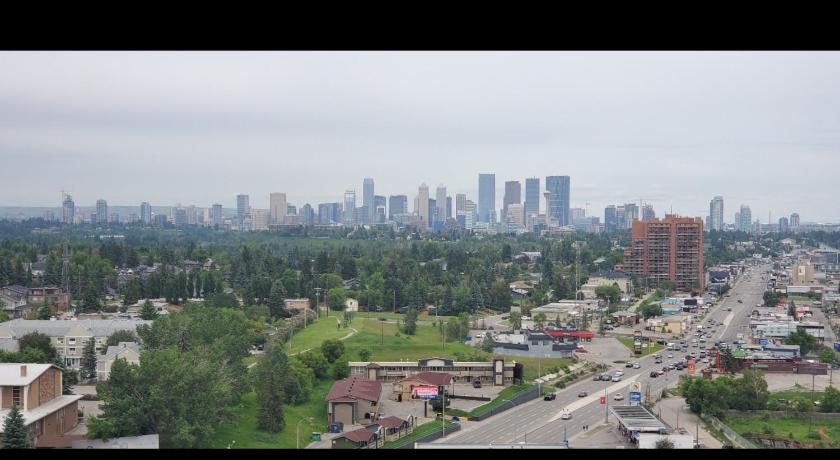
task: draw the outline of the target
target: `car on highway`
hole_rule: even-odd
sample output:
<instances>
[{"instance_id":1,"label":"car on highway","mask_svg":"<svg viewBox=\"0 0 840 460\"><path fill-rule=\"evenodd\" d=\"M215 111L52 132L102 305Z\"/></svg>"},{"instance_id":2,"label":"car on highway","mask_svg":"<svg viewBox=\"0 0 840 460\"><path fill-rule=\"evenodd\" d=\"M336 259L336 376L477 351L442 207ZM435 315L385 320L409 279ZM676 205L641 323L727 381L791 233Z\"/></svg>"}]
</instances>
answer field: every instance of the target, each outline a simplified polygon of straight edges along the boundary
<instances>
[{"instance_id":1,"label":"car on highway","mask_svg":"<svg viewBox=\"0 0 840 460\"><path fill-rule=\"evenodd\" d=\"M636 362L635 364L634 362L632 367L635 369L640 369L640 363Z\"/></svg>"},{"instance_id":2,"label":"car on highway","mask_svg":"<svg viewBox=\"0 0 840 460\"><path fill-rule=\"evenodd\" d=\"M585 391L581 391L578 395L579 399L580 397L584 397L588 396L588 393Z\"/></svg>"},{"instance_id":3,"label":"car on highway","mask_svg":"<svg viewBox=\"0 0 840 460\"><path fill-rule=\"evenodd\" d=\"M649 375L650 378L656 378L658 377L658 373L655 371L651 371Z\"/></svg>"},{"instance_id":4,"label":"car on highway","mask_svg":"<svg viewBox=\"0 0 840 460\"><path fill-rule=\"evenodd\" d=\"M549 393L544 396L544 401L552 401L556 399L556 394L554 393Z\"/></svg>"},{"instance_id":5,"label":"car on highway","mask_svg":"<svg viewBox=\"0 0 840 460\"><path fill-rule=\"evenodd\" d=\"M742 303L744 302L740 299L738 299L737 301L738 303Z\"/></svg>"},{"instance_id":6,"label":"car on highway","mask_svg":"<svg viewBox=\"0 0 840 460\"><path fill-rule=\"evenodd\" d=\"M668 353L667 358L671 359L669 358L673 358L673 354L669 354Z\"/></svg>"},{"instance_id":7,"label":"car on highway","mask_svg":"<svg viewBox=\"0 0 840 460\"><path fill-rule=\"evenodd\" d=\"M572 418L572 412L567 409L563 409L561 412L561 417L559 417L563 420L568 420Z\"/></svg>"},{"instance_id":8,"label":"car on highway","mask_svg":"<svg viewBox=\"0 0 840 460\"><path fill-rule=\"evenodd\" d=\"M624 398L623 394L619 393L616 393L613 399L616 401L620 401L624 399Z\"/></svg>"},{"instance_id":9,"label":"car on highway","mask_svg":"<svg viewBox=\"0 0 840 460\"><path fill-rule=\"evenodd\" d=\"M616 375L611 378L612 382L617 382L621 381L621 377L617 375Z\"/></svg>"},{"instance_id":10,"label":"car on highway","mask_svg":"<svg viewBox=\"0 0 840 460\"><path fill-rule=\"evenodd\" d=\"M623 376L624 374L624 372L620 370L616 370L614 373L614 375L619 376Z\"/></svg>"},{"instance_id":11,"label":"car on highway","mask_svg":"<svg viewBox=\"0 0 840 460\"><path fill-rule=\"evenodd\" d=\"M708 357L704 357L703 359L702 357L702 363L709 363L710 361Z\"/></svg>"},{"instance_id":12,"label":"car on highway","mask_svg":"<svg viewBox=\"0 0 840 460\"><path fill-rule=\"evenodd\" d=\"M663 375L665 372L661 369L656 371L657 375Z\"/></svg>"},{"instance_id":13,"label":"car on highway","mask_svg":"<svg viewBox=\"0 0 840 460\"><path fill-rule=\"evenodd\" d=\"M732 311L732 307L730 306L731 307L727 307L727 311Z\"/></svg>"},{"instance_id":14,"label":"car on highway","mask_svg":"<svg viewBox=\"0 0 840 460\"><path fill-rule=\"evenodd\" d=\"M631 368L633 367L633 363L632 362L628 362L625 364L625 368Z\"/></svg>"}]
</instances>

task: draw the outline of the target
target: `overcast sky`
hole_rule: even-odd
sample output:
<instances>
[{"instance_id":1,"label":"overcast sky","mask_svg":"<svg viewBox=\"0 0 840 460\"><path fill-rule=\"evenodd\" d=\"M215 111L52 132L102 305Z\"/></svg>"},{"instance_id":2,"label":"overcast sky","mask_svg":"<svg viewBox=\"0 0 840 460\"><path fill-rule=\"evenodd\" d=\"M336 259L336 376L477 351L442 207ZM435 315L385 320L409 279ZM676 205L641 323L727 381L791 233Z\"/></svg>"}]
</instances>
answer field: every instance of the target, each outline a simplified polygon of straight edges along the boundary
<instances>
[{"instance_id":1,"label":"overcast sky","mask_svg":"<svg viewBox=\"0 0 840 460\"><path fill-rule=\"evenodd\" d=\"M249 193L253 207L267 208L270 191L286 192L290 203L341 201L344 189L355 188L360 206L363 177L374 177L377 195L407 194L410 206L422 181L429 185L432 197L437 184L446 184L449 194L464 193L477 202L478 173L496 173L497 207L501 207L505 180L521 180L533 176L562 175L571 175L571 207L586 207L602 220L604 205L643 201L654 204L658 217L670 210L683 215L706 216L712 196L723 195L727 223L742 202L763 222L798 211L803 221L840 222L837 200L840 157L840 53L821 52L225 52L1 52L0 63L0 206L59 206L61 189L72 191L78 206L88 206L103 197L112 205L135 205L144 200L163 207L179 203L207 206L215 202L234 208L236 193Z\"/></svg>"}]
</instances>

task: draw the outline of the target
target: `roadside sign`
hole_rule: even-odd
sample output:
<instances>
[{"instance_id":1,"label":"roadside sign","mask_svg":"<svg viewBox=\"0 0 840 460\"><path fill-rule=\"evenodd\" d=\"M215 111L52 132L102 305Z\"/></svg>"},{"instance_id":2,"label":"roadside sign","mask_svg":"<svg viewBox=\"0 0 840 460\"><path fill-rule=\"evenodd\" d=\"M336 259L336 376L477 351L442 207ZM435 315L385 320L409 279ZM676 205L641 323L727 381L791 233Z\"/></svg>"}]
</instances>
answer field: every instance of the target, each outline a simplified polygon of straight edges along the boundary
<instances>
[{"instance_id":1,"label":"roadside sign","mask_svg":"<svg viewBox=\"0 0 840 460\"><path fill-rule=\"evenodd\" d=\"M695 372L695 367L696 367L694 359L690 359L688 362L687 367L687 373L693 375Z\"/></svg>"},{"instance_id":2,"label":"roadside sign","mask_svg":"<svg viewBox=\"0 0 840 460\"><path fill-rule=\"evenodd\" d=\"M641 393L639 392L630 392L629 395L629 400L632 406L633 405L639 405L641 401Z\"/></svg>"},{"instance_id":3,"label":"roadside sign","mask_svg":"<svg viewBox=\"0 0 840 460\"><path fill-rule=\"evenodd\" d=\"M412 397L425 400L436 400L438 395L438 386L416 386L411 389Z\"/></svg>"},{"instance_id":4,"label":"roadside sign","mask_svg":"<svg viewBox=\"0 0 840 460\"><path fill-rule=\"evenodd\" d=\"M602 405L606 404L606 398L605 396L601 396L600 399L600 404Z\"/></svg>"},{"instance_id":5,"label":"roadside sign","mask_svg":"<svg viewBox=\"0 0 840 460\"><path fill-rule=\"evenodd\" d=\"M768 339L760 339L760 344L762 347L766 347L767 346L769 342Z\"/></svg>"},{"instance_id":6,"label":"roadside sign","mask_svg":"<svg viewBox=\"0 0 840 460\"><path fill-rule=\"evenodd\" d=\"M630 392L636 392L640 393L641 391L641 383L637 381L632 381L630 387Z\"/></svg>"}]
</instances>

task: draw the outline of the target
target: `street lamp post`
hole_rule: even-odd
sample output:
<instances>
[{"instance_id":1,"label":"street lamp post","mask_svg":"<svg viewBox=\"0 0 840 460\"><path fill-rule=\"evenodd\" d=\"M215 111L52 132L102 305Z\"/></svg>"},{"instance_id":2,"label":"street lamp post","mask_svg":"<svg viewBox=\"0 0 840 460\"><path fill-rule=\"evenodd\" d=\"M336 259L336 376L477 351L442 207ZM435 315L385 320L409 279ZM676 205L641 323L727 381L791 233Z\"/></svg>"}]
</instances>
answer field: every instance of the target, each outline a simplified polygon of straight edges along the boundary
<instances>
[{"instance_id":1,"label":"street lamp post","mask_svg":"<svg viewBox=\"0 0 840 460\"><path fill-rule=\"evenodd\" d=\"M312 421L312 417L306 417L298 421L296 428L296 448L299 449L299 431L300 423L304 421Z\"/></svg>"}]
</instances>

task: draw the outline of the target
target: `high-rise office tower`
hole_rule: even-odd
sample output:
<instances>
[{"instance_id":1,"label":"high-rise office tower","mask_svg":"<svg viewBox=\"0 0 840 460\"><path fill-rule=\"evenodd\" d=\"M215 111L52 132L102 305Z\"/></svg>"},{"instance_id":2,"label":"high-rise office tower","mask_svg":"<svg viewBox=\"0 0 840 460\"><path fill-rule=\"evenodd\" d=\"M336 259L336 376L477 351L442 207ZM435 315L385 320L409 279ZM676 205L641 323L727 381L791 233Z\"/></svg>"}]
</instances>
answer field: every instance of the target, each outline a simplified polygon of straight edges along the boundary
<instances>
[{"instance_id":1,"label":"high-rise office tower","mask_svg":"<svg viewBox=\"0 0 840 460\"><path fill-rule=\"evenodd\" d=\"M789 224L790 226L793 231L797 231L800 225L800 218L798 213L792 213L789 220Z\"/></svg>"},{"instance_id":2,"label":"high-rise office tower","mask_svg":"<svg viewBox=\"0 0 840 460\"><path fill-rule=\"evenodd\" d=\"M456 214L466 211L466 195L464 194L456 194L455 206L456 206L455 210Z\"/></svg>"},{"instance_id":3,"label":"high-rise office tower","mask_svg":"<svg viewBox=\"0 0 840 460\"><path fill-rule=\"evenodd\" d=\"M422 183L418 191L417 203L415 211L421 219L421 228L425 229L430 227L429 193L429 187L424 183Z\"/></svg>"},{"instance_id":4,"label":"high-rise office tower","mask_svg":"<svg viewBox=\"0 0 840 460\"><path fill-rule=\"evenodd\" d=\"M212 205L210 217L210 221L211 225L215 227L219 227L219 228L223 226L223 221L222 210L223 208L221 204L216 203Z\"/></svg>"},{"instance_id":5,"label":"high-rise office tower","mask_svg":"<svg viewBox=\"0 0 840 460\"><path fill-rule=\"evenodd\" d=\"M788 232L789 230L789 222L788 218L783 216L779 218L779 232L784 233Z\"/></svg>"},{"instance_id":6,"label":"high-rise office tower","mask_svg":"<svg viewBox=\"0 0 840 460\"><path fill-rule=\"evenodd\" d=\"M479 174L479 187L478 210L478 220L481 222L490 222L494 220L495 210L495 174Z\"/></svg>"},{"instance_id":7,"label":"high-rise office tower","mask_svg":"<svg viewBox=\"0 0 840 460\"><path fill-rule=\"evenodd\" d=\"M557 226L566 226L571 224L570 219L570 176L548 176L546 179L546 190L550 192L547 209L547 213L550 218L557 222Z\"/></svg>"},{"instance_id":8,"label":"high-rise office tower","mask_svg":"<svg viewBox=\"0 0 840 460\"><path fill-rule=\"evenodd\" d=\"M269 210L270 214L270 222L273 224L284 224L287 213L287 202L286 193L275 192L270 194L270 206Z\"/></svg>"},{"instance_id":9,"label":"high-rise office tower","mask_svg":"<svg viewBox=\"0 0 840 460\"><path fill-rule=\"evenodd\" d=\"M187 225L197 225L198 221L197 210L196 206L191 205L184 208L186 209Z\"/></svg>"},{"instance_id":10,"label":"high-rise office tower","mask_svg":"<svg viewBox=\"0 0 840 460\"><path fill-rule=\"evenodd\" d=\"M378 209L381 205L384 209L386 207L387 203L386 196L376 195L374 197L373 203L375 210L374 216L375 215L376 216L375 223L380 223L382 222L378 222ZM384 223L384 218L383 221Z\"/></svg>"},{"instance_id":11,"label":"high-rise office tower","mask_svg":"<svg viewBox=\"0 0 840 460\"><path fill-rule=\"evenodd\" d=\"M428 199L429 207L429 213L430 219L429 226L434 228L435 224L439 221L439 216L437 212L437 203L436 199Z\"/></svg>"},{"instance_id":12,"label":"high-rise office tower","mask_svg":"<svg viewBox=\"0 0 840 460\"><path fill-rule=\"evenodd\" d=\"M394 216L398 214L407 214L408 210L407 195L392 195L389 197L388 214L388 219L392 221L394 220Z\"/></svg>"},{"instance_id":13,"label":"high-rise office tower","mask_svg":"<svg viewBox=\"0 0 840 460\"><path fill-rule=\"evenodd\" d=\"M185 208L179 207L175 209L174 220L174 225L180 227L187 225L187 213Z\"/></svg>"},{"instance_id":14,"label":"high-rise office tower","mask_svg":"<svg viewBox=\"0 0 840 460\"><path fill-rule=\"evenodd\" d=\"M374 180L371 178L365 178L363 182L363 201L362 205L367 207L367 213L366 218L364 223L372 223L374 219L375 211L375 205Z\"/></svg>"},{"instance_id":15,"label":"high-rise office tower","mask_svg":"<svg viewBox=\"0 0 840 460\"><path fill-rule=\"evenodd\" d=\"M610 205L605 208L604 213L604 232L611 232L617 230L618 226L616 208L614 205Z\"/></svg>"},{"instance_id":16,"label":"high-rise office tower","mask_svg":"<svg viewBox=\"0 0 840 460\"><path fill-rule=\"evenodd\" d=\"M444 222L447 218L446 213L446 201L447 191L445 186L442 184L437 187L435 199L436 203L436 221Z\"/></svg>"},{"instance_id":17,"label":"high-rise office tower","mask_svg":"<svg viewBox=\"0 0 840 460\"><path fill-rule=\"evenodd\" d=\"M326 225L338 223L342 222L342 207L341 203L321 203L318 207L318 223L322 225Z\"/></svg>"},{"instance_id":18,"label":"high-rise office tower","mask_svg":"<svg viewBox=\"0 0 840 460\"><path fill-rule=\"evenodd\" d=\"M654 209L652 205L648 204L642 207L642 221L644 222L648 222L652 220L656 217Z\"/></svg>"},{"instance_id":19,"label":"high-rise office tower","mask_svg":"<svg viewBox=\"0 0 840 460\"><path fill-rule=\"evenodd\" d=\"M702 292L705 282L703 246L704 240L703 219L676 216L668 214L664 219L654 219L648 222L634 221L632 225L630 247L624 251L623 270L638 277L639 281L652 288L665 281L675 282L678 289L687 292L697 288Z\"/></svg>"},{"instance_id":20,"label":"high-rise office tower","mask_svg":"<svg viewBox=\"0 0 840 460\"><path fill-rule=\"evenodd\" d=\"M464 213L464 221L465 219L464 229L471 230L476 222L477 222L478 216L476 203L470 200L465 200Z\"/></svg>"},{"instance_id":21,"label":"high-rise office tower","mask_svg":"<svg viewBox=\"0 0 840 460\"><path fill-rule=\"evenodd\" d=\"M240 194L236 196L237 204L237 217L240 221L245 218L245 215L249 212L250 208L249 201L249 195L244 194Z\"/></svg>"},{"instance_id":22,"label":"high-rise office tower","mask_svg":"<svg viewBox=\"0 0 840 460\"><path fill-rule=\"evenodd\" d=\"M76 214L74 202L70 194L66 194L62 203L62 223L69 224L74 224L75 220L75 214Z\"/></svg>"},{"instance_id":23,"label":"high-rise office tower","mask_svg":"<svg viewBox=\"0 0 840 460\"><path fill-rule=\"evenodd\" d=\"M347 189L344 194L344 220L343 218L345 224L354 224L354 214L356 206L356 201L355 190Z\"/></svg>"},{"instance_id":24,"label":"high-rise office tower","mask_svg":"<svg viewBox=\"0 0 840 460\"><path fill-rule=\"evenodd\" d=\"M714 230L719 231L723 230L724 226L724 201L722 196L715 196L710 203L710 218L711 226L709 230Z\"/></svg>"},{"instance_id":25,"label":"high-rise office tower","mask_svg":"<svg viewBox=\"0 0 840 460\"><path fill-rule=\"evenodd\" d=\"M503 215L507 216L507 209L508 205L513 204L521 204L521 185L519 181L505 181L505 191L503 199Z\"/></svg>"},{"instance_id":26,"label":"high-rise office tower","mask_svg":"<svg viewBox=\"0 0 840 460\"><path fill-rule=\"evenodd\" d=\"M120 223L120 217L118 213L110 213L108 222L111 223Z\"/></svg>"},{"instance_id":27,"label":"high-rise office tower","mask_svg":"<svg viewBox=\"0 0 840 460\"><path fill-rule=\"evenodd\" d=\"M99 199L96 203L96 213L97 217L96 219L97 223L107 223L108 215L108 206L107 201L103 199Z\"/></svg>"},{"instance_id":28,"label":"high-rise office tower","mask_svg":"<svg viewBox=\"0 0 840 460\"><path fill-rule=\"evenodd\" d=\"M618 229L624 229L629 228L624 205L620 205L616 207L616 220Z\"/></svg>"},{"instance_id":29,"label":"high-rise office tower","mask_svg":"<svg viewBox=\"0 0 840 460\"><path fill-rule=\"evenodd\" d=\"M585 209L583 208L571 208L570 211L571 216L571 220L573 224L578 220L582 219L586 217Z\"/></svg>"},{"instance_id":30,"label":"high-rise office tower","mask_svg":"<svg viewBox=\"0 0 840 460\"><path fill-rule=\"evenodd\" d=\"M526 178L524 212L525 216L538 215L540 207L540 178Z\"/></svg>"},{"instance_id":31,"label":"high-rise office tower","mask_svg":"<svg viewBox=\"0 0 840 460\"><path fill-rule=\"evenodd\" d=\"M520 203L507 203L506 221L507 225L506 231L509 233L520 233L524 228L524 217L523 205Z\"/></svg>"},{"instance_id":32,"label":"high-rise office tower","mask_svg":"<svg viewBox=\"0 0 840 460\"><path fill-rule=\"evenodd\" d=\"M752 224L752 220L751 211L750 207L742 204L740 208L740 212L739 216L740 220L740 229L743 231L749 232L753 230Z\"/></svg>"},{"instance_id":33,"label":"high-rise office tower","mask_svg":"<svg viewBox=\"0 0 840 460\"><path fill-rule=\"evenodd\" d=\"M446 200L446 209L445 218L448 219L452 217L452 197L447 195Z\"/></svg>"},{"instance_id":34,"label":"high-rise office tower","mask_svg":"<svg viewBox=\"0 0 840 460\"><path fill-rule=\"evenodd\" d=\"M761 223L759 219L756 219L753 223L752 228L752 232L757 236L761 234Z\"/></svg>"},{"instance_id":35,"label":"high-rise office tower","mask_svg":"<svg viewBox=\"0 0 840 460\"><path fill-rule=\"evenodd\" d=\"M632 203L628 203L624 205L624 216L626 224L626 228L632 228L632 222L639 219L639 208L637 204Z\"/></svg>"},{"instance_id":36,"label":"high-rise office tower","mask_svg":"<svg viewBox=\"0 0 840 460\"><path fill-rule=\"evenodd\" d=\"M141 222L145 225L149 225L152 223L151 210L151 205L147 202L142 202L140 206L140 218Z\"/></svg>"},{"instance_id":37,"label":"high-rise office tower","mask_svg":"<svg viewBox=\"0 0 840 460\"><path fill-rule=\"evenodd\" d=\"M296 206L292 204L287 204L286 211L286 215L289 216L297 216L298 212Z\"/></svg>"},{"instance_id":38,"label":"high-rise office tower","mask_svg":"<svg viewBox=\"0 0 840 460\"><path fill-rule=\"evenodd\" d=\"M740 212L736 212L734 216L734 222L735 230L739 230L738 231L742 230L741 227L741 225Z\"/></svg>"},{"instance_id":39,"label":"high-rise office tower","mask_svg":"<svg viewBox=\"0 0 840 460\"><path fill-rule=\"evenodd\" d=\"M711 228L712 227L711 222L711 216L709 215L707 215L705 221L705 228L704 226L705 231L709 231Z\"/></svg>"}]
</instances>

